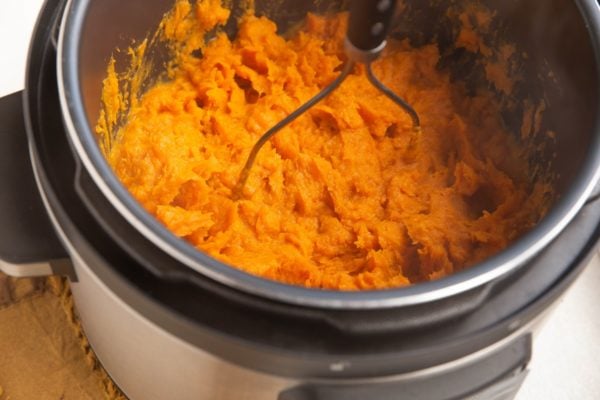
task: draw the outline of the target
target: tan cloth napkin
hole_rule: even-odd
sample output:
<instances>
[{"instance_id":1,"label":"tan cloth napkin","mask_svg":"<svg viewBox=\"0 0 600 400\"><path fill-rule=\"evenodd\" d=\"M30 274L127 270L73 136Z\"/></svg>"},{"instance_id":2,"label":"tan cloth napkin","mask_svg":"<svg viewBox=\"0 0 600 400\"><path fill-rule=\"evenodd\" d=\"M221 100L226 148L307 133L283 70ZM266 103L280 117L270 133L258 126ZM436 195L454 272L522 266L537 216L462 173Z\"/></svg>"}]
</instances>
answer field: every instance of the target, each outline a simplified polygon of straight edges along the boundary
<instances>
[{"instance_id":1,"label":"tan cloth napkin","mask_svg":"<svg viewBox=\"0 0 600 400\"><path fill-rule=\"evenodd\" d=\"M0 274L0 400L125 400L97 362L83 334L74 310L71 295L66 282L60 278L13 279Z\"/></svg>"}]
</instances>

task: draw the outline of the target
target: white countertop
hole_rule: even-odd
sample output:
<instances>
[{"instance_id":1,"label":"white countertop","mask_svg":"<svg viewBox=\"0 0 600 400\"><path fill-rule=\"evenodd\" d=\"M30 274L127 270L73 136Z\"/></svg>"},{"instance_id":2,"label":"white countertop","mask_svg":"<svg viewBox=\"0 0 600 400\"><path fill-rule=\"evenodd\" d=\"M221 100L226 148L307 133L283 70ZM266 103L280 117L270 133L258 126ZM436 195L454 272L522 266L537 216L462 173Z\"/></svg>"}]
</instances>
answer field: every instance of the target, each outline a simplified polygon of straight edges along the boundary
<instances>
[{"instance_id":1,"label":"white countertop","mask_svg":"<svg viewBox=\"0 0 600 400\"><path fill-rule=\"evenodd\" d=\"M548 320L545 327L534 341L534 353L530 372L516 400L600 400L600 260L597 256L562 300ZM0 0L0 97L23 88L27 51L30 37L38 11L43 0Z\"/></svg>"},{"instance_id":2,"label":"white countertop","mask_svg":"<svg viewBox=\"0 0 600 400\"><path fill-rule=\"evenodd\" d=\"M531 371L516 400L600 400L600 259L597 255L591 263L561 300L536 339L534 339L533 360L530 366Z\"/></svg>"}]
</instances>

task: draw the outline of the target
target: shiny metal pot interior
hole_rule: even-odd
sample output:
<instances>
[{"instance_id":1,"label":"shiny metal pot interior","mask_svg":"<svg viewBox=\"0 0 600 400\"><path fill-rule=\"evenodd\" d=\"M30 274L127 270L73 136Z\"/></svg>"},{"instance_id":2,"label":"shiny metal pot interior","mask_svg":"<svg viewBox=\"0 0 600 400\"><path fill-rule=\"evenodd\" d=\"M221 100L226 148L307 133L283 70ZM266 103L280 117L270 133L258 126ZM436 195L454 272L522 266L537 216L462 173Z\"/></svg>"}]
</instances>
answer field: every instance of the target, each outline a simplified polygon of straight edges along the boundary
<instances>
[{"instance_id":1,"label":"shiny metal pot interior","mask_svg":"<svg viewBox=\"0 0 600 400\"><path fill-rule=\"evenodd\" d=\"M189 268L225 285L251 293L288 303L335 309L377 309L427 303L470 291L514 271L551 242L577 213L591 192L600 175L600 136L598 132L598 68L600 13L596 0L556 0L541 2L533 0L487 0L480 3L494 11L495 39L516 44L518 49L528 54L521 69L524 79L515 93L516 97L546 98L547 104L543 125L557 133L556 141L533 162L551 165L551 170L557 177L555 184L558 199L549 213L535 228L501 253L467 270L441 280L393 290L351 293L312 290L280 284L252 276L212 259L170 233L141 207L118 181L99 150L93 131L99 112L101 87L108 60L115 48L126 48L134 40L141 40L154 30L163 15L173 4L160 0L134 0L125 2L113 0L70 0L63 17L58 45L58 82L64 118L72 144L93 182L121 215L158 248ZM451 46L457 33L456 22L448 17L446 1L434 0L428 2L406 1L406 8L398 20L395 34L417 43L438 42L441 49L440 67L450 69L457 79L465 79L468 85L481 85L473 61ZM257 12L274 19L282 30L301 19L307 12L343 8L341 2L280 1L256 1ZM506 124L518 131L522 110L516 109L504 116ZM155 78L163 72L157 66ZM554 80L546 79L551 70ZM551 153L556 153L556 158L550 162ZM234 8L242 3L233 1ZM157 51L157 58L165 56Z\"/></svg>"}]
</instances>

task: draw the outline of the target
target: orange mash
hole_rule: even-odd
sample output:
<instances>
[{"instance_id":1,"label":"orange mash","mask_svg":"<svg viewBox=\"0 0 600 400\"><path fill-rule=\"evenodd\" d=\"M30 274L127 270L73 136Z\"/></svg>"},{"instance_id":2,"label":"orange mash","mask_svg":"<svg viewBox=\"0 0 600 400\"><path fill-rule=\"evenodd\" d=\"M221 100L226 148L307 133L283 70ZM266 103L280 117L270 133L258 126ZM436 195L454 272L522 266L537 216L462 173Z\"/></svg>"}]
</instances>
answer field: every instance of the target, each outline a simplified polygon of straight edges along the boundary
<instances>
[{"instance_id":1,"label":"orange mash","mask_svg":"<svg viewBox=\"0 0 600 400\"><path fill-rule=\"evenodd\" d=\"M245 160L258 137L336 78L345 60L343 45L347 15L329 16L308 15L302 26L285 38L277 34L275 24L267 18L248 15L240 19L239 32L233 42L222 32L202 47L202 57L183 46L169 81L152 86L130 109L127 119L106 154L121 181L149 212L180 237L219 260L258 276L305 287L344 290L391 288L444 277L495 254L536 224L546 211L548 185L531 183L526 151L501 122L499 107L490 93L468 97L461 84L451 82L448 74L436 68L439 57L435 44L413 49L407 42L391 40L383 56L374 65L375 74L416 109L421 118L422 132L413 131L410 117L369 83L360 65L334 93L271 139L259 154L240 201L234 201L232 193ZM216 0L206 0L193 6L180 0L165 29L173 41L202 42L202 36L192 41L184 30L196 31L197 36L226 21L230 14Z\"/></svg>"}]
</instances>

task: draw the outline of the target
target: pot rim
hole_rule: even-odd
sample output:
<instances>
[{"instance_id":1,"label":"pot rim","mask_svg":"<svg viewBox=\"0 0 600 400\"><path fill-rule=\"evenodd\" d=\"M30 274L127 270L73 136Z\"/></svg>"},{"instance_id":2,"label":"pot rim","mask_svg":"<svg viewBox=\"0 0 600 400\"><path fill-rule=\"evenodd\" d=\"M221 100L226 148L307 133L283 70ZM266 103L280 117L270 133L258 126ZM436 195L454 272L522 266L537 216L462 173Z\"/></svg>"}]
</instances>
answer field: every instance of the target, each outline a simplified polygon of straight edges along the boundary
<instances>
[{"instance_id":1,"label":"pot rim","mask_svg":"<svg viewBox=\"0 0 600 400\"><path fill-rule=\"evenodd\" d=\"M594 124L595 137L577 178L565 194L536 226L501 252L469 268L438 280L403 287L380 290L350 292L307 288L280 283L255 276L214 259L172 233L142 207L121 183L102 154L84 111L78 68L79 39L90 0L68 0L63 16L57 46L57 76L60 102L69 140L90 176L103 194L124 218L139 232L159 248L181 263L202 275L233 288L262 297L286 303L328 309L369 309L399 307L428 303L469 291L497 279L520 267L550 243L569 223L580 210L600 179L600 112L596 117ZM594 0L575 0L589 33L596 64L596 72L599 78L598 93L600 93L600 5Z\"/></svg>"}]
</instances>

